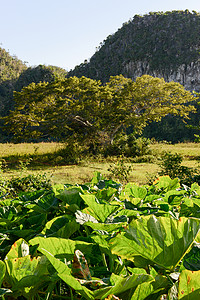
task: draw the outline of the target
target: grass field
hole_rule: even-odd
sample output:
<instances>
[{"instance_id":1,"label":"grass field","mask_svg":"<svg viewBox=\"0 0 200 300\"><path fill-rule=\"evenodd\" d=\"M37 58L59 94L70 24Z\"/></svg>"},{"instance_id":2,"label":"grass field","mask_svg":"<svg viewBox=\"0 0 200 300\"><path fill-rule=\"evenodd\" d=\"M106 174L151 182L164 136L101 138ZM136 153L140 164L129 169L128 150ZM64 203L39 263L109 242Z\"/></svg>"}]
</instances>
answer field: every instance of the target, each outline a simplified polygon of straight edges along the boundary
<instances>
[{"instance_id":1,"label":"grass field","mask_svg":"<svg viewBox=\"0 0 200 300\"><path fill-rule=\"evenodd\" d=\"M82 159L79 164L73 165L56 165L51 157L48 161L48 154L53 153L64 146L59 143L39 143L35 144L33 143L11 144L0 144L0 160L2 161L2 165L7 165L3 170L1 175L6 178L9 178L13 176L21 176L25 174L45 174L52 179L52 183L77 183L75 182L84 183L90 181L95 171L99 171L107 178L111 175L108 170L109 166L113 164L113 159L109 158L106 160L98 157ZM193 143L181 143L173 145L172 144L157 143L150 145L150 146L156 159L162 151L165 151L175 153L180 153L184 158L183 164L189 167L197 167L200 156L200 145ZM140 184L143 184L147 182L147 176L150 176L158 171L159 167L156 163L131 163L132 169L129 175L129 181L136 182ZM29 158L31 155L35 158L37 163L33 165L29 164ZM41 160L45 155L47 156L45 162ZM12 164L8 163L12 160ZM127 162L127 166L131 164Z\"/></svg>"},{"instance_id":2,"label":"grass field","mask_svg":"<svg viewBox=\"0 0 200 300\"><path fill-rule=\"evenodd\" d=\"M160 153L163 151L171 152L174 153L178 153L184 156L185 159L196 159L200 158L200 144L196 143L183 143L173 144L155 143L157 144L152 144L151 147L152 150L158 153Z\"/></svg>"}]
</instances>

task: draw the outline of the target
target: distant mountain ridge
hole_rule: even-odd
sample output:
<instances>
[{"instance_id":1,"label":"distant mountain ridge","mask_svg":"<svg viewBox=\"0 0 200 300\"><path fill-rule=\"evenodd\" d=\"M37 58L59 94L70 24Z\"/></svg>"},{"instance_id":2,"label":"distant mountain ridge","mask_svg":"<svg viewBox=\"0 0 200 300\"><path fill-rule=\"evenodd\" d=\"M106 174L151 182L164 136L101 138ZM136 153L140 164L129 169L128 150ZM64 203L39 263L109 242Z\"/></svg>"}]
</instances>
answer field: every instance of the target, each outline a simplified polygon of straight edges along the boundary
<instances>
[{"instance_id":1,"label":"distant mountain ridge","mask_svg":"<svg viewBox=\"0 0 200 300\"><path fill-rule=\"evenodd\" d=\"M107 37L103 42L96 53L92 56L89 62L86 61L68 72L68 76L85 76L95 79L99 79L106 82L111 75L116 75L120 74L133 79L144 74L147 74L158 77L163 77L167 82L172 80L183 84L186 89L200 91L200 14L194 11L183 11L159 12L152 12L144 16L136 15L130 21L126 23L114 34Z\"/></svg>"}]
</instances>

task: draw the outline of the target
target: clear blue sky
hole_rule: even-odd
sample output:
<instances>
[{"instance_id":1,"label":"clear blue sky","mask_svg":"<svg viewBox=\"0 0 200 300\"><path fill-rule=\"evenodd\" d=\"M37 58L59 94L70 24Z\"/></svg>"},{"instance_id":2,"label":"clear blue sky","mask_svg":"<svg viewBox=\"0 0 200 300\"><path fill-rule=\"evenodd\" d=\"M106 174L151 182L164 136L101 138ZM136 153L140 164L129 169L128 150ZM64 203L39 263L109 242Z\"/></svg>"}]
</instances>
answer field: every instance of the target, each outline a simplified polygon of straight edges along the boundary
<instances>
[{"instance_id":1,"label":"clear blue sky","mask_svg":"<svg viewBox=\"0 0 200 300\"><path fill-rule=\"evenodd\" d=\"M40 64L53 65L61 67L67 70L73 69L77 65L90 58L95 52L96 48L109 35L114 33L126 22L136 14L142 15L150 12L160 11L183 10L187 9L200 12L200 0L168 0L164 1L160 0L0 0L1 15L0 16L0 46L6 49L11 55L15 55L23 61L26 61L28 66L35 66Z\"/></svg>"}]
</instances>

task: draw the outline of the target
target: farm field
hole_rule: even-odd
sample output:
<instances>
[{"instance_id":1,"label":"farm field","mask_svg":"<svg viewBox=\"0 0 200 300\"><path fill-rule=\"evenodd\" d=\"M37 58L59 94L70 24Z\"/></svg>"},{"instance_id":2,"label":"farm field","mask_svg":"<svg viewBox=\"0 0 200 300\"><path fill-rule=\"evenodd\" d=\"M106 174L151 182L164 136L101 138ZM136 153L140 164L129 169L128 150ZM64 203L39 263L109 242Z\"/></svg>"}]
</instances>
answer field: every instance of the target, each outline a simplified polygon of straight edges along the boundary
<instances>
[{"instance_id":1,"label":"farm field","mask_svg":"<svg viewBox=\"0 0 200 300\"><path fill-rule=\"evenodd\" d=\"M103 158L102 156L81 158L75 165L56 165L58 151L64 146L56 143L40 143L38 144L0 144L1 162L0 244L0 296L5 300L35 299L46 300L57 299L108 300L156 300L167 299L171 300L186 299L192 295L193 299L198 299L200 291L199 287L200 265L200 230L200 187L196 181L189 186L182 185L178 178L171 179L168 175L159 177L152 183L148 182L148 177L158 172L159 168L156 159L164 152L183 155L183 166L197 167L200 154L198 144L182 144L172 145L159 143L150 145L154 162L133 163L126 157L121 166L131 167L131 171L123 183L115 177L110 168L117 164L123 158L111 157ZM28 190L23 189L27 181L29 185Z\"/></svg>"},{"instance_id":2,"label":"farm field","mask_svg":"<svg viewBox=\"0 0 200 300\"><path fill-rule=\"evenodd\" d=\"M200 241L199 230L200 186L196 183L192 185L190 189L181 188L178 179L171 179L163 176L150 186L139 186L132 183L123 186L111 180L102 180L100 173L96 172L91 182L84 185L57 185L49 189L21 194L13 199L3 197L0 202L0 228L1 232L0 247L0 293L4 300L37 299L43 300L50 299L114 300L185 299L199 299L199 279L200 273L199 260L200 250L196 243Z\"/></svg>"},{"instance_id":3,"label":"farm field","mask_svg":"<svg viewBox=\"0 0 200 300\"><path fill-rule=\"evenodd\" d=\"M56 165L53 157L48 158L48 154L52 154L62 148L64 144L50 142L52 143L29 143L13 144L9 143L5 144L0 144L0 158L2 162L6 161L7 166L3 170L3 174L6 178L27 174L38 174L45 173L51 180L53 184L60 183L67 183L75 184L76 182L83 183L90 181L95 171L101 172L106 177L110 176L108 169L117 159L109 157L110 158L105 159L101 157L95 157L82 159L78 164L72 165ZM149 144L155 158L156 158L164 151L181 154L183 157L183 164L188 167L198 167L198 160L200 156L200 145L196 143L182 143L171 145L173 144L159 143ZM127 165L131 165L132 168L129 175L129 181L138 183L139 184L143 184L147 182L147 177L151 174L155 174L159 169L156 161L152 163L148 163L144 162L140 163L131 163L127 160ZM31 155L36 159L36 163L32 164L26 163ZM43 156L47 156L44 163L42 160ZM10 166L10 161L12 161L12 165ZM21 160L23 163L19 163Z\"/></svg>"}]
</instances>

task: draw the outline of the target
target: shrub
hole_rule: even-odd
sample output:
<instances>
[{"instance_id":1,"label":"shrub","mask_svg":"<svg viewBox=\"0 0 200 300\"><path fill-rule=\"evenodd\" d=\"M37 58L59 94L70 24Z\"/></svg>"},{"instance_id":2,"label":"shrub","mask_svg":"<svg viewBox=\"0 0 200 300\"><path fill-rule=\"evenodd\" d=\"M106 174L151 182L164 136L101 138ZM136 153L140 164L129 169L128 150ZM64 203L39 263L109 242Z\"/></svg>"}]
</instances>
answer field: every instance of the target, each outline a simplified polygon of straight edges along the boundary
<instances>
[{"instance_id":1,"label":"shrub","mask_svg":"<svg viewBox=\"0 0 200 300\"><path fill-rule=\"evenodd\" d=\"M126 134L120 134L122 135L118 135L114 140L113 143L104 148L104 154L106 157L109 156L117 155L118 156L123 155L127 157L137 157L141 156L150 155L151 151L149 146L150 144L150 140L146 138L142 137L136 138L134 134L124 135Z\"/></svg>"},{"instance_id":2,"label":"shrub","mask_svg":"<svg viewBox=\"0 0 200 300\"><path fill-rule=\"evenodd\" d=\"M0 186L1 196L5 195L10 196L15 196L19 193L24 192L31 192L44 189L51 189L51 183L49 178L47 178L46 174L39 174L37 175L29 175L22 177L14 177L10 179L6 180L0 180Z\"/></svg>"},{"instance_id":3,"label":"shrub","mask_svg":"<svg viewBox=\"0 0 200 300\"><path fill-rule=\"evenodd\" d=\"M183 184L190 185L195 182L196 182L200 183L200 173L198 169L185 166L182 165L183 158L182 155L177 153L173 154L170 152L166 152L164 151L161 155L160 159L158 164L161 170L158 173L159 176L165 175L169 175L170 178L179 178L181 183Z\"/></svg>"},{"instance_id":4,"label":"shrub","mask_svg":"<svg viewBox=\"0 0 200 300\"><path fill-rule=\"evenodd\" d=\"M122 182L128 182L128 178L132 169L131 164L127 165L126 162L125 158L123 156L119 156L121 157L115 163L111 164L108 170L110 174L110 180L113 177L117 179Z\"/></svg>"},{"instance_id":5,"label":"shrub","mask_svg":"<svg viewBox=\"0 0 200 300\"><path fill-rule=\"evenodd\" d=\"M79 152L76 145L74 144L67 144L66 146L58 150L54 153L54 162L57 164L63 164L61 163L70 164L77 164L78 162L79 156Z\"/></svg>"}]
</instances>

